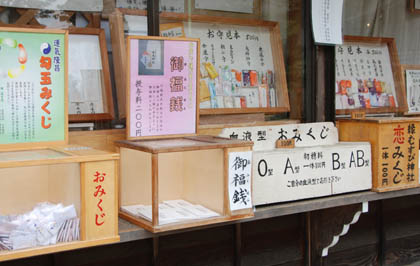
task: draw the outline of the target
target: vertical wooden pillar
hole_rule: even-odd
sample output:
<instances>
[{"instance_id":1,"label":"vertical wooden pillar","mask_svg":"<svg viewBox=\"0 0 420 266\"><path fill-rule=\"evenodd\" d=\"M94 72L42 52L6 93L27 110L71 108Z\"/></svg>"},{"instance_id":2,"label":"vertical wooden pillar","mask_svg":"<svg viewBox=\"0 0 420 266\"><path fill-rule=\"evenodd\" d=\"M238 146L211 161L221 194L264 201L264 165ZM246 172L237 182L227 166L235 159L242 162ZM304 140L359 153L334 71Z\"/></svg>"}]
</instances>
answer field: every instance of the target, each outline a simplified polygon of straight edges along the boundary
<instances>
[{"instance_id":1,"label":"vertical wooden pillar","mask_svg":"<svg viewBox=\"0 0 420 266\"><path fill-rule=\"evenodd\" d=\"M159 30L159 0L148 0L147 3L147 13L148 31L148 35L151 36L158 36L160 35Z\"/></svg>"},{"instance_id":2,"label":"vertical wooden pillar","mask_svg":"<svg viewBox=\"0 0 420 266\"><path fill-rule=\"evenodd\" d=\"M287 45L288 49L287 56L287 77L290 102L290 119L301 119L303 111L304 78L304 71L303 34L304 30L303 25L303 1L299 0L290 0L289 4L287 32Z\"/></svg>"},{"instance_id":3,"label":"vertical wooden pillar","mask_svg":"<svg viewBox=\"0 0 420 266\"><path fill-rule=\"evenodd\" d=\"M235 254L234 258L235 266L241 266L242 248L242 234L241 223L238 223L234 225L235 231L234 230L235 248Z\"/></svg>"}]
</instances>

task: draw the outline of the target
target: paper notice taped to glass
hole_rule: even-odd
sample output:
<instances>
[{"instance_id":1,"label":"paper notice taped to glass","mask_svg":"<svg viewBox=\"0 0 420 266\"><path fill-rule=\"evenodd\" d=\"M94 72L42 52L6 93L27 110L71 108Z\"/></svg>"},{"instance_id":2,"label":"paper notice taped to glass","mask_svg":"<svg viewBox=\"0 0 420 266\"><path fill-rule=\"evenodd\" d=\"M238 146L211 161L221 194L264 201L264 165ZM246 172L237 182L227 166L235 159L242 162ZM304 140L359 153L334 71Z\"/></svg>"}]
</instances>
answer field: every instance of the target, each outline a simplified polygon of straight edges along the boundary
<instances>
[{"instance_id":1,"label":"paper notice taped to glass","mask_svg":"<svg viewBox=\"0 0 420 266\"><path fill-rule=\"evenodd\" d=\"M315 43L320 44L327 44L331 45L338 44L342 44L342 22L343 0L312 0L312 24L313 32Z\"/></svg>"}]
</instances>

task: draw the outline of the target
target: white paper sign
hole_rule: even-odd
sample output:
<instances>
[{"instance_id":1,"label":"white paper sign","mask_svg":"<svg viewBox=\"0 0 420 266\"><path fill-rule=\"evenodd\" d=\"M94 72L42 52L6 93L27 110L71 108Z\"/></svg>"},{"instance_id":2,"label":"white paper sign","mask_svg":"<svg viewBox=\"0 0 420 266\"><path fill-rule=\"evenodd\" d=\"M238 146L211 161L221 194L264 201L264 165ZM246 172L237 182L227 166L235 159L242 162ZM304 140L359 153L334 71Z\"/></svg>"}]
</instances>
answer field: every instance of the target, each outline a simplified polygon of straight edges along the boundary
<instances>
[{"instance_id":1,"label":"white paper sign","mask_svg":"<svg viewBox=\"0 0 420 266\"><path fill-rule=\"evenodd\" d=\"M68 92L69 96L69 114L86 114L103 113L104 111L102 90L103 92L103 82L102 61L99 40L98 36L94 35L70 34L68 38L69 56L69 88ZM81 57L85 60L80 60Z\"/></svg>"},{"instance_id":2,"label":"white paper sign","mask_svg":"<svg viewBox=\"0 0 420 266\"><path fill-rule=\"evenodd\" d=\"M270 151L266 151L254 152L253 179L253 197L254 205L259 205L289 201L298 200L302 199L370 189L372 185L371 174L371 159L370 144L365 142L342 142L339 144L329 146L307 147L288 149L281 149Z\"/></svg>"},{"instance_id":3,"label":"white paper sign","mask_svg":"<svg viewBox=\"0 0 420 266\"><path fill-rule=\"evenodd\" d=\"M348 43L336 46L335 50L336 60L336 109L343 109L389 107L398 107L397 97L388 47L386 44L371 44Z\"/></svg>"},{"instance_id":4,"label":"white paper sign","mask_svg":"<svg viewBox=\"0 0 420 266\"><path fill-rule=\"evenodd\" d=\"M182 37L184 35L183 28L183 27L179 26L181 27L175 27L170 29L164 30L161 31L160 34L162 37Z\"/></svg>"},{"instance_id":5,"label":"white paper sign","mask_svg":"<svg viewBox=\"0 0 420 266\"><path fill-rule=\"evenodd\" d=\"M314 39L316 43L331 44L342 44L342 18L343 0L312 0L312 25L313 29Z\"/></svg>"},{"instance_id":6,"label":"white paper sign","mask_svg":"<svg viewBox=\"0 0 420 266\"><path fill-rule=\"evenodd\" d=\"M130 35L134 35L147 36L148 32L147 16L140 16L124 15L124 30L125 34Z\"/></svg>"},{"instance_id":7,"label":"white paper sign","mask_svg":"<svg viewBox=\"0 0 420 266\"><path fill-rule=\"evenodd\" d=\"M233 12L246 13L252 14L253 12L253 0L228 0L230 1L222 0L214 0L210 1L206 0L195 0L195 8L199 9L216 10Z\"/></svg>"},{"instance_id":8,"label":"white paper sign","mask_svg":"<svg viewBox=\"0 0 420 266\"><path fill-rule=\"evenodd\" d=\"M273 59L271 47L270 34L269 29L265 27L243 26L218 24L198 23L184 23L184 30L187 37L196 38L200 38L201 42L201 47L200 52L201 56L200 63L211 62L216 68L228 65L233 69L242 70L244 69L262 71L273 70Z\"/></svg>"},{"instance_id":9,"label":"white paper sign","mask_svg":"<svg viewBox=\"0 0 420 266\"><path fill-rule=\"evenodd\" d=\"M405 72L406 76L407 101L409 109L408 111L409 113L413 113L420 112L420 70L408 70L408 68Z\"/></svg>"},{"instance_id":10,"label":"white paper sign","mask_svg":"<svg viewBox=\"0 0 420 266\"><path fill-rule=\"evenodd\" d=\"M233 211L244 209L252 208L251 181L252 151L247 151L245 152L233 152L229 153L229 183L228 187L229 195L230 210Z\"/></svg>"},{"instance_id":11,"label":"white paper sign","mask_svg":"<svg viewBox=\"0 0 420 266\"><path fill-rule=\"evenodd\" d=\"M221 137L246 140L254 142L253 151L272 150L276 148L276 141L280 139L284 140L287 139L295 139L295 147L303 147L323 145L332 145L338 143L338 133L337 129L332 122L321 122L317 123L293 124L267 126L244 127L230 128L224 128L219 136Z\"/></svg>"}]
</instances>

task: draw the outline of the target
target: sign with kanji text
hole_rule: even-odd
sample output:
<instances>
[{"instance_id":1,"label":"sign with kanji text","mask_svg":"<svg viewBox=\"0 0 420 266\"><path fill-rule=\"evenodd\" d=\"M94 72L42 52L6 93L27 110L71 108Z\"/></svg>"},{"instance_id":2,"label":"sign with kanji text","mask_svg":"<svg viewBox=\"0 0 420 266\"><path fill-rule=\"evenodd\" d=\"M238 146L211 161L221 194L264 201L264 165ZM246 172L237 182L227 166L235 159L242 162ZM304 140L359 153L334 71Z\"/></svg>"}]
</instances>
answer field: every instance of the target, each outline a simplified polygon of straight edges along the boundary
<instances>
[{"instance_id":1,"label":"sign with kanji text","mask_svg":"<svg viewBox=\"0 0 420 266\"><path fill-rule=\"evenodd\" d=\"M336 114L350 114L351 110L358 109L364 110L367 113L374 113L405 112L407 109L407 102L403 85L403 81L395 40L391 38L383 38L352 36L344 36L344 43L335 47L336 106Z\"/></svg>"},{"instance_id":2,"label":"sign with kanji text","mask_svg":"<svg viewBox=\"0 0 420 266\"><path fill-rule=\"evenodd\" d=\"M252 151L246 151L244 152L233 152L229 153L229 176L228 185L230 210L233 211L252 208L251 180L252 156Z\"/></svg>"},{"instance_id":3,"label":"sign with kanji text","mask_svg":"<svg viewBox=\"0 0 420 266\"><path fill-rule=\"evenodd\" d=\"M371 189L372 185L371 162L371 148L369 143L365 142L341 142L337 144L311 147L296 147L292 149L282 149L254 152L253 179L253 198L255 206L267 204L290 201L357 191Z\"/></svg>"},{"instance_id":4,"label":"sign with kanji text","mask_svg":"<svg viewBox=\"0 0 420 266\"><path fill-rule=\"evenodd\" d=\"M381 126L381 141L379 146L378 171L378 175L377 186L379 190L388 188L410 186L417 186L419 183L419 168L418 164L419 160L418 156L419 154L419 123L413 122L408 122L404 123L392 123Z\"/></svg>"},{"instance_id":5,"label":"sign with kanji text","mask_svg":"<svg viewBox=\"0 0 420 266\"><path fill-rule=\"evenodd\" d=\"M199 39L174 39L158 37L130 36L128 40L129 67L128 92L129 97L128 114L128 138L132 139L145 137L171 135L189 135L196 134L198 122L197 103L197 68L198 64Z\"/></svg>"},{"instance_id":6,"label":"sign with kanji text","mask_svg":"<svg viewBox=\"0 0 420 266\"><path fill-rule=\"evenodd\" d=\"M40 145L47 143L65 143L67 138L67 107L66 102L67 96L66 63L67 32L62 30L19 29L15 28L2 28L0 32L0 146L4 144L14 145L32 143L41 143Z\"/></svg>"},{"instance_id":7,"label":"sign with kanji text","mask_svg":"<svg viewBox=\"0 0 420 266\"><path fill-rule=\"evenodd\" d=\"M291 124L279 125L243 127L224 128L219 135L220 137L224 137L232 139L240 139L254 142L253 151L265 150L271 150L276 148L276 142L279 140L294 140L294 145L297 147L304 147L322 145L332 145L338 143L338 131L332 122L319 122L317 123Z\"/></svg>"}]
</instances>

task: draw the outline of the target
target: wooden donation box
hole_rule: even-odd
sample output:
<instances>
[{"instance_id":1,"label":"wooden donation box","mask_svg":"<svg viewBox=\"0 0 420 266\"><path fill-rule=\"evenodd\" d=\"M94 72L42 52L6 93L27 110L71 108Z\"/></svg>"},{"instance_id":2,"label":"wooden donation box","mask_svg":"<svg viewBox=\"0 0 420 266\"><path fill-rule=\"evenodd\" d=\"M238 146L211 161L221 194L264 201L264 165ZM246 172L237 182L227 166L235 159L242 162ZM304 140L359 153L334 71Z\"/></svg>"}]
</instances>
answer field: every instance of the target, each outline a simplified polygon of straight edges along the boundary
<instances>
[{"instance_id":1,"label":"wooden donation box","mask_svg":"<svg viewBox=\"0 0 420 266\"><path fill-rule=\"evenodd\" d=\"M154 140L133 140L119 141L115 143L120 149L121 160L120 199L120 216L153 232L159 232L235 220L253 216L251 186L252 142L228 139L210 136L193 136Z\"/></svg>"},{"instance_id":2,"label":"wooden donation box","mask_svg":"<svg viewBox=\"0 0 420 266\"><path fill-rule=\"evenodd\" d=\"M221 132L220 136L236 139L245 139L254 141L253 151L253 193L254 205L259 205L303 199L371 189L371 155L370 144L366 142L338 142L338 133L333 123L309 123L307 124L296 124L248 127L226 128Z\"/></svg>"},{"instance_id":3,"label":"wooden donation box","mask_svg":"<svg viewBox=\"0 0 420 266\"><path fill-rule=\"evenodd\" d=\"M383 118L377 117L375 118L367 118L363 120L351 119L353 120L339 120L340 140L345 141L370 141L372 148L373 189L374 191L381 192L415 187L419 186L418 168L420 120L413 118L404 118L400 117L394 118Z\"/></svg>"},{"instance_id":4,"label":"wooden donation box","mask_svg":"<svg viewBox=\"0 0 420 266\"><path fill-rule=\"evenodd\" d=\"M117 195L117 183L119 154L101 151L82 146L68 145L67 78L67 31L34 29L2 28L0 32L0 203L0 261L15 259L115 242L119 241L118 228Z\"/></svg>"}]
</instances>

